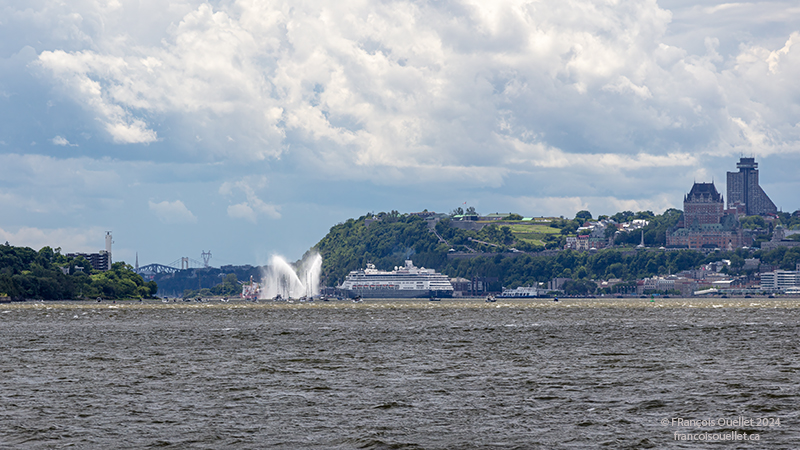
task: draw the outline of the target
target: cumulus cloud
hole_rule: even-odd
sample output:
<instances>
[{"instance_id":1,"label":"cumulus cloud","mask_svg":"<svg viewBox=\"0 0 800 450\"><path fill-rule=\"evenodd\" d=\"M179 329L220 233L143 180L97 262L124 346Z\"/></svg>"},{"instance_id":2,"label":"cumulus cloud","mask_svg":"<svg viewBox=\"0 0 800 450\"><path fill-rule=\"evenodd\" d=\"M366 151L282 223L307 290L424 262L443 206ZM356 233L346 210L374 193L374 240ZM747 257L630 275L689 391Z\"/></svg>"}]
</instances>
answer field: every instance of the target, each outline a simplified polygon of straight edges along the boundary
<instances>
[{"instance_id":1,"label":"cumulus cloud","mask_svg":"<svg viewBox=\"0 0 800 450\"><path fill-rule=\"evenodd\" d=\"M29 247L35 250L48 246L54 249L60 247L63 254L70 252L96 252L105 246L103 239L104 234L103 229L98 227L86 228L60 228L54 229L30 227L21 227L13 231L0 228L0 243L8 242L12 246Z\"/></svg>"},{"instance_id":2,"label":"cumulus cloud","mask_svg":"<svg viewBox=\"0 0 800 450\"><path fill-rule=\"evenodd\" d=\"M246 177L235 182L224 182L219 189L220 194L227 197L232 198L239 194L244 194L246 201L233 205L228 206L227 210L228 216L232 218L243 219L256 223L258 215L265 215L270 218L277 219L281 218L280 207L275 205L266 203L256 195L256 190L265 188L267 184L267 178L263 177Z\"/></svg>"},{"instance_id":3,"label":"cumulus cloud","mask_svg":"<svg viewBox=\"0 0 800 450\"><path fill-rule=\"evenodd\" d=\"M257 218L254 210L246 203L242 203L228 206L227 211L228 216L232 218L244 219L253 223L256 223Z\"/></svg>"},{"instance_id":4,"label":"cumulus cloud","mask_svg":"<svg viewBox=\"0 0 800 450\"><path fill-rule=\"evenodd\" d=\"M114 197L113 191L120 187L122 179L117 172L118 166L106 161L97 161L87 157L71 158L58 158L34 154L9 153L0 155L0 194L0 204L7 211L11 208L37 213L45 213L74 214L84 209L88 203L99 203L109 201Z\"/></svg>"},{"instance_id":5,"label":"cumulus cloud","mask_svg":"<svg viewBox=\"0 0 800 450\"><path fill-rule=\"evenodd\" d=\"M198 218L185 206L183 202L179 200L172 201L174 202L164 201L157 203L150 201L148 202L149 208L163 223L170 224L175 224L196 223Z\"/></svg>"},{"instance_id":6,"label":"cumulus cloud","mask_svg":"<svg viewBox=\"0 0 800 450\"><path fill-rule=\"evenodd\" d=\"M54 145L63 146L77 146L77 144L73 144L71 143L65 138L59 135L60 136L55 136L51 141Z\"/></svg>"},{"instance_id":7,"label":"cumulus cloud","mask_svg":"<svg viewBox=\"0 0 800 450\"><path fill-rule=\"evenodd\" d=\"M60 213L61 217L88 220L101 202L135 203L125 196L158 199L165 189L193 185L180 196L189 206L202 204L184 195L221 196L208 204L229 228L232 219L242 223L300 215L296 204L313 204L322 193L333 209L352 211L398 199L413 208L431 208L432 193L486 205L493 195L520 196L520 212L566 214L582 209L612 213L614 208L655 210L678 205L693 181L721 180L741 153L760 158L763 181L770 167L791 165L800 155L800 88L795 79L800 70L799 9L790 1L689 4L683 0L607 1L572 0L415 2L408 0L323 2L319 0L256 2L249 0L168 2L9 0L3 7L0 47L9 58L0 58L0 103L5 110L30 112L16 123L37 123L26 133L4 135L0 163L0 206L33 216ZM182 202L137 202L139 217L148 208L162 220L198 220ZM63 154L56 147L77 143L81 158L55 158L31 153ZM351 183L360 187L357 195L345 195ZM496 207L518 204L506 197Z\"/></svg>"},{"instance_id":8,"label":"cumulus cloud","mask_svg":"<svg viewBox=\"0 0 800 450\"><path fill-rule=\"evenodd\" d=\"M132 107L129 101L119 101L114 94L122 88L112 80L104 79L101 74L105 75L124 74L127 65L123 58L106 55L99 55L90 51L68 53L61 50L42 52L39 57L40 64L48 69L69 94L73 96L95 112L114 142L126 144L154 142L157 138L155 131L148 128L144 121L136 117L128 108Z\"/></svg>"},{"instance_id":9,"label":"cumulus cloud","mask_svg":"<svg viewBox=\"0 0 800 450\"><path fill-rule=\"evenodd\" d=\"M621 199L614 197L586 196L576 197L533 197L525 196L508 199L495 199L500 203L507 204L516 211L521 211L526 213L535 212L539 215L545 215L563 216L571 218L579 211L588 210L596 217L602 214L611 214L622 211L652 211L656 213L661 213L667 209L675 207L674 200L670 196L662 194L650 199Z\"/></svg>"},{"instance_id":10,"label":"cumulus cloud","mask_svg":"<svg viewBox=\"0 0 800 450\"><path fill-rule=\"evenodd\" d=\"M706 40L707 54L693 55L664 42L673 15L655 2L497 2L419 3L404 1L373 3L353 2L261 3L242 0L213 6L206 3L173 9L174 25L161 29L162 40L134 39L107 31L98 37L85 30L95 46L79 51L43 51L37 63L70 95L95 114L115 143L153 143L169 132L211 156L258 160L301 150L320 174L366 178L382 183L393 179L391 169L421 177L430 168L488 167L519 170L520 143L540 150L530 155L529 166L565 167L583 153L620 155L604 159L632 167L661 164L677 155L792 152L800 139L794 124L800 120L786 93L799 91L793 80L800 54L795 33L779 49L746 44L735 58L723 62L714 39ZM81 6L106 22L118 21L125 7L94 10L88 4ZM157 131L159 118L180 117L180 128ZM722 7L701 13L720 14Z\"/></svg>"},{"instance_id":11,"label":"cumulus cloud","mask_svg":"<svg viewBox=\"0 0 800 450\"><path fill-rule=\"evenodd\" d=\"M0 35L0 109L11 111L0 145L0 203L5 229L16 233L24 227L75 227L105 223L144 255L164 252L162 263L188 251L210 233L230 237L225 249L241 248L231 260L251 258L256 240L266 251L301 252L333 222L371 210L444 210L468 200L481 210L569 216L584 208L596 215L625 210L678 208L693 180L722 182L740 154L757 156L763 185L778 204L793 209L798 183L793 168L800 157L800 88L795 79L800 70L800 8L792 1L738 2L539 0L417 2L409 0L324 2L320 1L185 0L168 2L9 0L4 2ZM149 215L167 223L198 223L202 206L202 227L162 226L157 241L136 221ZM267 237L258 224L274 219ZM325 210L318 222L305 218Z\"/></svg>"}]
</instances>

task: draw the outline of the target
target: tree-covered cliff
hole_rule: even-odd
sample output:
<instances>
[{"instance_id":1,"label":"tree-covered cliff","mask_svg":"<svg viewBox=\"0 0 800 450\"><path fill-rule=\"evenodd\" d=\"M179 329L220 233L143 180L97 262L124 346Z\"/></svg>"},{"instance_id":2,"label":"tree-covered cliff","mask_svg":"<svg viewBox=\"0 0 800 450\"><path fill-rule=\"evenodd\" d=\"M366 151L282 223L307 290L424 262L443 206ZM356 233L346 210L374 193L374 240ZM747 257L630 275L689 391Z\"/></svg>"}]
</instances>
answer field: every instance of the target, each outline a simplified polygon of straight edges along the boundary
<instances>
[{"instance_id":1,"label":"tree-covered cliff","mask_svg":"<svg viewBox=\"0 0 800 450\"><path fill-rule=\"evenodd\" d=\"M435 234L429 231L426 221L420 217L409 215L402 215L395 212L376 216L363 216L358 219L350 219L331 228L329 233L313 248L323 256L323 283L331 286L341 284L349 271L365 267L368 262L381 269L388 270L403 264L404 259L412 258L417 266L440 267L445 261L449 246L439 241Z\"/></svg>"},{"instance_id":2,"label":"tree-covered cliff","mask_svg":"<svg viewBox=\"0 0 800 450\"><path fill-rule=\"evenodd\" d=\"M59 249L54 250L49 247L43 247L39 252L27 247L16 247L7 245L0 245L0 295L20 300L25 299L42 299L47 300L87 298L92 299L98 297L114 299L150 297L156 293L157 285L153 282L145 283L140 275L136 274L130 265L120 262L112 264L111 270L103 272L91 270L91 264L82 257L69 258L61 254ZM84 267L82 271L75 267Z\"/></svg>"},{"instance_id":3,"label":"tree-covered cliff","mask_svg":"<svg viewBox=\"0 0 800 450\"><path fill-rule=\"evenodd\" d=\"M645 243L653 248L636 250L632 248L641 241L641 231L618 234L615 240L618 247L593 252L561 251L554 254L542 254L543 247L523 242L524 233L515 228L514 220L486 226L479 231L454 228L448 219L438 221L433 233L425 219L412 215L402 215L396 212L366 215L337 225L310 251L318 251L323 258L322 284L330 286L340 285L349 271L365 267L367 263L375 264L378 269L389 270L401 265L405 259L413 259L415 265L432 268L451 277L470 277L474 276L497 277L503 286L512 287L548 281L557 277L572 278L578 280L618 278L627 281L697 268L702 264L726 259L731 261L730 272L739 273L746 258L761 258L763 262L792 270L800 259L800 249L778 249L766 252L755 249L739 249L731 252L719 251L708 254L690 250L661 250L667 233L680 217L680 211L672 209L659 216L648 211L618 213L620 220L639 218L650 221L644 228ZM555 235L563 237L586 218L577 216L575 220L555 219L548 226L556 228ZM448 258L452 250L473 252L472 257Z\"/></svg>"}]
</instances>

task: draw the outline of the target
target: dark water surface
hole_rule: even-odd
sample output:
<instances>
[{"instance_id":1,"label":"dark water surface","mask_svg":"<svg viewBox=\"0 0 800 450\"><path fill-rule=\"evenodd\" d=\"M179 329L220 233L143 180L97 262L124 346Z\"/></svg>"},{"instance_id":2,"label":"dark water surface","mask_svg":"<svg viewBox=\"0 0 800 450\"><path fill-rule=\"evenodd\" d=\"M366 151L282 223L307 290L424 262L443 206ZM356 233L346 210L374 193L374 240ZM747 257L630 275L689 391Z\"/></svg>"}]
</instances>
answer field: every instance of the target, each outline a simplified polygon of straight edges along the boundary
<instances>
[{"instance_id":1,"label":"dark water surface","mask_svg":"<svg viewBox=\"0 0 800 450\"><path fill-rule=\"evenodd\" d=\"M613 448L800 448L800 300L600 300L549 302L540 300L487 303L476 301L380 301L360 303L269 304L25 303L0 306L0 448L339 448L398 449ZM676 433L707 439L733 432L760 440L711 442L676 440ZM754 423L680 426L678 420L740 419L752 419ZM771 426L754 421L772 418Z\"/></svg>"}]
</instances>

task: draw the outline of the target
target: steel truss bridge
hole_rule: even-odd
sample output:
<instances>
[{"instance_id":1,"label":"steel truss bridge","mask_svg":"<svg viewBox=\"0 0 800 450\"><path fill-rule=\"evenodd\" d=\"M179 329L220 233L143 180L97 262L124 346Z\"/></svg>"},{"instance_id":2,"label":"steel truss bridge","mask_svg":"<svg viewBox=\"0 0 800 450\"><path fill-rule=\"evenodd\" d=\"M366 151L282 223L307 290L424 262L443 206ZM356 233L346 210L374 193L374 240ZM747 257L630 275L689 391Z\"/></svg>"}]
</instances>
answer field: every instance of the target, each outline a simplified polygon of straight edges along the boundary
<instances>
[{"instance_id":1,"label":"steel truss bridge","mask_svg":"<svg viewBox=\"0 0 800 450\"><path fill-rule=\"evenodd\" d=\"M159 274L170 274L178 272L182 270L193 269L208 267L208 264L203 262L198 261L191 258L183 257L166 265L155 263L146 265L138 268L135 273L145 276L153 276Z\"/></svg>"}]
</instances>

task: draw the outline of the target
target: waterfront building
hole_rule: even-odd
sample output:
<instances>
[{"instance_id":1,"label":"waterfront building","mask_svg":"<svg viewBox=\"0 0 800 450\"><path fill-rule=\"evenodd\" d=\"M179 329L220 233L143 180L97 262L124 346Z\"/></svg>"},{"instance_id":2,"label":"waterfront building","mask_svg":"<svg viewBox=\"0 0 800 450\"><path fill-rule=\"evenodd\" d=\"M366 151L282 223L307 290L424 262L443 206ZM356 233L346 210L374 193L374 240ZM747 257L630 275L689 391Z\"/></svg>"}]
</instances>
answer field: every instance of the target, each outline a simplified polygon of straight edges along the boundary
<instances>
[{"instance_id":1,"label":"waterfront building","mask_svg":"<svg viewBox=\"0 0 800 450\"><path fill-rule=\"evenodd\" d=\"M568 278L556 277L558 278L554 278L548 282L548 288L546 288L550 291L557 291L562 290L564 284L568 281L572 281L572 278Z\"/></svg>"},{"instance_id":2,"label":"waterfront building","mask_svg":"<svg viewBox=\"0 0 800 450\"><path fill-rule=\"evenodd\" d=\"M800 272L796 271L785 271L779 270L777 271L761 273L761 288L768 290L782 290L800 286Z\"/></svg>"},{"instance_id":3,"label":"waterfront building","mask_svg":"<svg viewBox=\"0 0 800 450\"><path fill-rule=\"evenodd\" d=\"M668 292L672 291L679 292L681 296L688 297L698 288L698 284L696 280L671 275L666 277L660 276L656 276L649 278L645 278L637 281L637 285L636 290L639 295L655 292Z\"/></svg>"},{"instance_id":4,"label":"waterfront building","mask_svg":"<svg viewBox=\"0 0 800 450\"><path fill-rule=\"evenodd\" d=\"M739 172L727 172L727 185L728 209L734 209L741 214L748 215L764 215L777 213L777 207L759 185L759 180L758 163L756 163L754 158L746 158L742 157L737 165Z\"/></svg>"},{"instance_id":5,"label":"waterfront building","mask_svg":"<svg viewBox=\"0 0 800 450\"><path fill-rule=\"evenodd\" d=\"M454 278L450 278L450 282L453 287L454 292L453 295L454 297L458 297L470 295L472 284L471 280L465 278L459 277Z\"/></svg>"}]
</instances>

